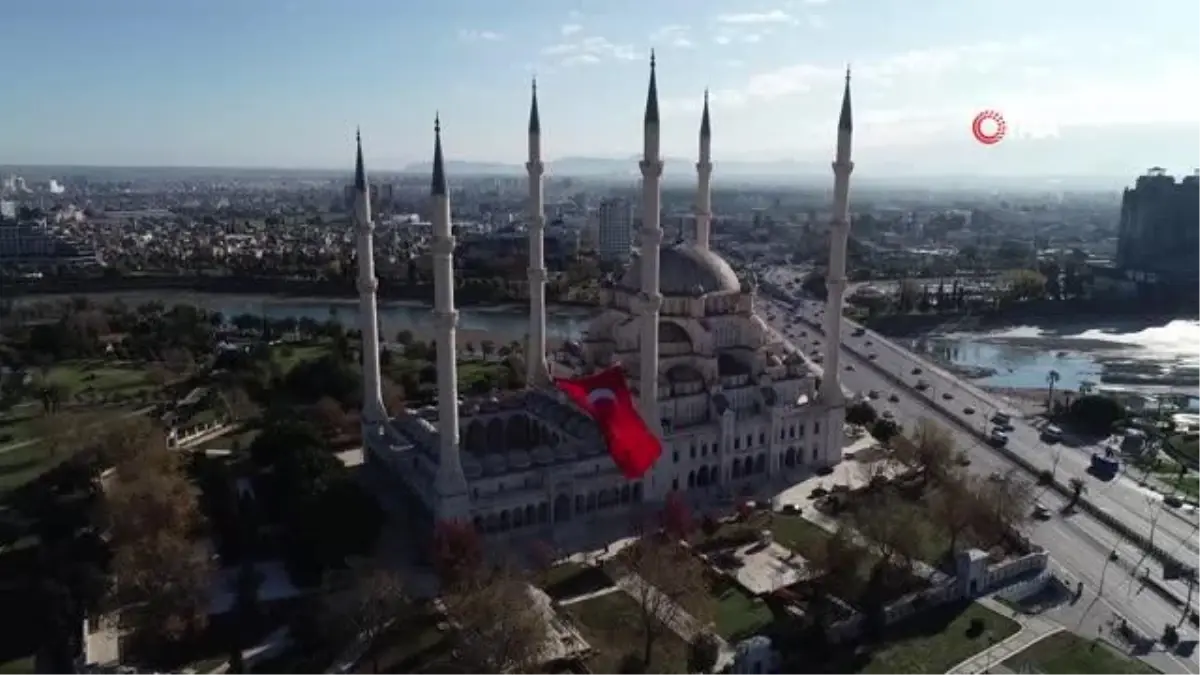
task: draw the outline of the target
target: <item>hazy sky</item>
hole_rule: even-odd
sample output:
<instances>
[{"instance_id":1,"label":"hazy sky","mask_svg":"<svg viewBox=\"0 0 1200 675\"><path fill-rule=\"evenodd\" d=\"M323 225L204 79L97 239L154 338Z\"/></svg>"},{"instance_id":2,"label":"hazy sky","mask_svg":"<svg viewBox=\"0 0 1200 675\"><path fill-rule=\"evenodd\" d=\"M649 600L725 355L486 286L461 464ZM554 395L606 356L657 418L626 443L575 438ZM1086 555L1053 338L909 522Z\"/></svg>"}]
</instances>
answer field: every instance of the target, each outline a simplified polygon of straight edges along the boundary
<instances>
[{"instance_id":1,"label":"hazy sky","mask_svg":"<svg viewBox=\"0 0 1200 675\"><path fill-rule=\"evenodd\" d=\"M715 159L826 159L831 157L842 72L847 61L854 67L856 161L905 162L927 169L962 159L948 156L971 146L970 121L980 109L997 109L1011 124L1006 146L1019 147L1027 135L1053 137L1079 127L1105 154L1128 159L1131 172L1154 163L1182 172L1197 161L1200 120L1200 4L1193 0L1098 2L1094 0L508 0L50 0L5 3L0 16L0 60L7 65L0 93L0 163L318 167L350 166L354 126L361 123L370 165L387 169L429 159L434 111L441 110L448 156L458 160L523 162L530 76L538 75L546 156L631 156L639 150L649 48L657 47L665 156L694 156L702 91L712 87ZM1079 157L1078 170L1091 170L1089 157Z\"/></svg>"}]
</instances>

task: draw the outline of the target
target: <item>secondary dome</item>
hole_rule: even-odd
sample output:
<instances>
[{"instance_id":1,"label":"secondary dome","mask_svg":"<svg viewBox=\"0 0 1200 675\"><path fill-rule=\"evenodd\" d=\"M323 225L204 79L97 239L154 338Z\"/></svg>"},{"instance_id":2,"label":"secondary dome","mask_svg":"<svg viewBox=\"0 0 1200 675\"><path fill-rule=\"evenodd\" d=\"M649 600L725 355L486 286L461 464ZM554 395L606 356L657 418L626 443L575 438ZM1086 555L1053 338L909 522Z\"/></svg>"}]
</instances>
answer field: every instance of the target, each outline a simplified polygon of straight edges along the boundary
<instances>
[{"instance_id":1,"label":"secondary dome","mask_svg":"<svg viewBox=\"0 0 1200 675\"><path fill-rule=\"evenodd\" d=\"M689 244L681 244L660 249L660 292L666 296L676 296L697 297L713 292L740 291L741 287L737 275L726 261L710 250L699 249ZM638 293L641 289L641 271L640 256L635 254L619 285L628 292Z\"/></svg>"}]
</instances>

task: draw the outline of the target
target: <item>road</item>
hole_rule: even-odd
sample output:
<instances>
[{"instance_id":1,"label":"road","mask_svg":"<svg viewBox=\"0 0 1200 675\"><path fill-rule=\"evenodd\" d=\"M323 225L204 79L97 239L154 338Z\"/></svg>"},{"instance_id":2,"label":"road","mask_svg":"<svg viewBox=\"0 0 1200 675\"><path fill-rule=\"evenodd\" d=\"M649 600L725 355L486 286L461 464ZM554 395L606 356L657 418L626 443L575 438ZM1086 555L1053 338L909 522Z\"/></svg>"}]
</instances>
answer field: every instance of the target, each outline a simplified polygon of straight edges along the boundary
<instances>
[{"instance_id":1,"label":"road","mask_svg":"<svg viewBox=\"0 0 1200 675\"><path fill-rule=\"evenodd\" d=\"M1065 501L1057 492L1041 488L1037 499L1055 515L1049 520L1033 524L1029 529L1030 538L1050 552L1055 564L1074 580L1084 582L1086 612L1105 614L1118 613L1147 635L1159 636L1166 624L1176 625L1181 617L1180 609L1148 589L1144 590L1133 572L1143 554L1134 546L1120 541L1112 531L1094 518L1080 512L1064 517L1059 512ZM858 392L879 391L882 397L874 403L878 409L890 411L897 420L907 426L922 418L937 420L954 436L957 446L968 454L972 471L983 475L1021 471L1013 462L948 420L927 398L907 389L899 389L874 370L851 349L843 349L842 365L854 367L841 373L845 387ZM778 317L769 323L803 353L810 354L822 344L819 334L812 326L786 327L781 319L797 315L772 301L765 301L767 312ZM1160 652L1154 655L1154 660L1166 667L1166 672L1199 672L1194 659L1185 660ZM1180 629L1182 640L1196 639L1196 630L1186 622ZM1183 597L1187 591L1181 583L1171 589ZM1160 566L1150 565L1151 573L1161 572ZM1117 559L1109 559L1114 550ZM896 401L888 400L893 393Z\"/></svg>"}]
</instances>

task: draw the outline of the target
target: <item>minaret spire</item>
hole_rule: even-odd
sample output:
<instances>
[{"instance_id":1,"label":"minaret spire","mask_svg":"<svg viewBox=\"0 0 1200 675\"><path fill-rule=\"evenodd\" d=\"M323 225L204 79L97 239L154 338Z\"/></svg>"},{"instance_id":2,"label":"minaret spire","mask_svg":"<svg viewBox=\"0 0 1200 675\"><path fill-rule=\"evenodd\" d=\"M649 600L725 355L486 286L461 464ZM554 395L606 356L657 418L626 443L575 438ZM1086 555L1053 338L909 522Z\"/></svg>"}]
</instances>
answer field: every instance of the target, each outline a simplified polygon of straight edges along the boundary
<instances>
[{"instance_id":1,"label":"minaret spire","mask_svg":"<svg viewBox=\"0 0 1200 675\"><path fill-rule=\"evenodd\" d=\"M435 141L431 188L433 206L431 251L433 265L435 292L433 314L438 346L436 354L439 461L436 483L439 507L437 516L443 520L459 519L467 515L469 499L459 452L459 411L456 354L456 332L458 313L455 307L453 254L455 246L449 197L446 183L439 116L435 120Z\"/></svg>"},{"instance_id":2,"label":"minaret spire","mask_svg":"<svg viewBox=\"0 0 1200 675\"><path fill-rule=\"evenodd\" d=\"M709 249L711 245L711 175L712 171L711 154L711 128L709 108L709 93L706 88L704 95L704 101L699 140L699 159L696 165L698 179L697 194L695 209L696 247L703 249Z\"/></svg>"},{"instance_id":3,"label":"minaret spire","mask_svg":"<svg viewBox=\"0 0 1200 675\"><path fill-rule=\"evenodd\" d=\"M835 180L834 187L833 219L830 230L830 250L826 283L827 295L824 332L826 337L820 398L829 408L821 446L825 463L832 464L840 459L844 438L843 427L845 411L845 399L840 379L840 349L842 344L843 300L847 283L846 272L847 245L850 228L849 197L850 176L854 166L851 159L852 141L852 124L850 100L850 76L848 68L838 125L835 160L832 166Z\"/></svg>"},{"instance_id":4,"label":"minaret spire","mask_svg":"<svg viewBox=\"0 0 1200 675\"><path fill-rule=\"evenodd\" d=\"M546 308L545 287L547 276L544 260L544 235L545 227L543 178L544 168L541 156L541 133L536 79L532 83L531 103L528 136L528 159L526 165L528 176L529 202L528 245L528 267L527 272L530 288L529 338L526 347L526 380L528 387L549 384L549 373L546 360L547 351L546 334Z\"/></svg>"},{"instance_id":5,"label":"minaret spire","mask_svg":"<svg viewBox=\"0 0 1200 675\"><path fill-rule=\"evenodd\" d=\"M642 222L640 237L641 291L635 304L641 318L639 366L639 402L644 422L661 437L662 425L658 407L659 315L663 299L660 290L660 252L664 234L660 224L661 206L661 177L663 165L660 152L660 135L657 94L655 55L651 52L651 70L644 124L644 154L639 166L642 174L641 218Z\"/></svg>"},{"instance_id":6,"label":"minaret spire","mask_svg":"<svg viewBox=\"0 0 1200 675\"><path fill-rule=\"evenodd\" d=\"M360 131L356 131L356 149L355 194L353 216L356 234L356 250L358 270L357 287L359 294L359 326L362 338L363 402L363 426L372 425L375 431L388 417L382 401L380 357L380 343L376 296L378 284L374 268L373 238L374 228L370 210L370 192L364 165ZM369 430L364 428L364 438Z\"/></svg>"}]
</instances>

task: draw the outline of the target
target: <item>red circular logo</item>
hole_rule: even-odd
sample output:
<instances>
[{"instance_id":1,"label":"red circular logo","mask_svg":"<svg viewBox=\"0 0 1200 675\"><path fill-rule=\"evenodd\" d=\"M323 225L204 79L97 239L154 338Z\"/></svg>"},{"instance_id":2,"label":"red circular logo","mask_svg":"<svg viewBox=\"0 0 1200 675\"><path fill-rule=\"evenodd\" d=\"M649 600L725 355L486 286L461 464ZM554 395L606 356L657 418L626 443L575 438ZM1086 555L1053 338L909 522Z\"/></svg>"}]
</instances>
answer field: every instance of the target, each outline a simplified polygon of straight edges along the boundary
<instances>
[{"instance_id":1,"label":"red circular logo","mask_svg":"<svg viewBox=\"0 0 1200 675\"><path fill-rule=\"evenodd\" d=\"M1007 125L1002 115L994 110L986 110L979 113L973 120L971 127L972 134L979 143L986 145L994 145L1003 139L1007 130Z\"/></svg>"}]
</instances>

